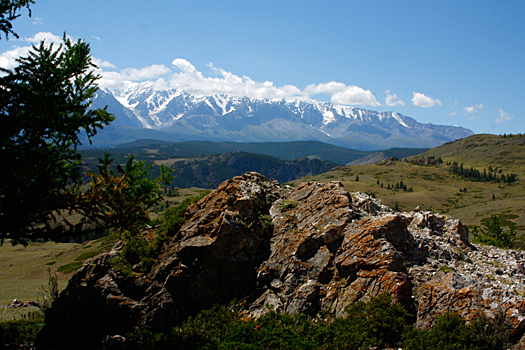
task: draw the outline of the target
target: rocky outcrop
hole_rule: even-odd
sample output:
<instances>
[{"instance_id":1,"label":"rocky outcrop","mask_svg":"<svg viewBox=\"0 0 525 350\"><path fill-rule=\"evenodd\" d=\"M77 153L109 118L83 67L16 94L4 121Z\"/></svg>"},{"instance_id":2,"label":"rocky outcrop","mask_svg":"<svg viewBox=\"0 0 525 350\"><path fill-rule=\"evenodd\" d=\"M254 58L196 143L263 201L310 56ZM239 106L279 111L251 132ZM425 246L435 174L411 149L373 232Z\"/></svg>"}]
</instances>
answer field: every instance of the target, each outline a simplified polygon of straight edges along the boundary
<instances>
[{"instance_id":1,"label":"rocky outcrop","mask_svg":"<svg viewBox=\"0 0 525 350\"><path fill-rule=\"evenodd\" d=\"M217 189L187 210L185 224L163 248L152 270L148 273L127 278L114 270L111 260L118 256L123 242L118 242L112 250L85 262L50 310L46 311L46 325L38 339L39 348L69 348L73 340L77 348L91 348L108 335L124 334L137 326L161 332L217 303L227 303L234 298L247 301L247 314L257 317L271 310L315 315L320 311L330 311L341 317L350 303L388 292L416 315L418 327L429 327L438 316L448 311L455 311L468 319L480 312L492 316L499 311L505 312L518 337L524 332L524 293L525 253L473 245L468 242L468 230L462 223L447 216L415 209L409 213L394 212L378 200L361 193L350 193L338 182L323 183L307 182L296 188L278 185L255 173L247 173L221 184ZM147 235L155 234L151 228Z\"/></svg>"}]
</instances>

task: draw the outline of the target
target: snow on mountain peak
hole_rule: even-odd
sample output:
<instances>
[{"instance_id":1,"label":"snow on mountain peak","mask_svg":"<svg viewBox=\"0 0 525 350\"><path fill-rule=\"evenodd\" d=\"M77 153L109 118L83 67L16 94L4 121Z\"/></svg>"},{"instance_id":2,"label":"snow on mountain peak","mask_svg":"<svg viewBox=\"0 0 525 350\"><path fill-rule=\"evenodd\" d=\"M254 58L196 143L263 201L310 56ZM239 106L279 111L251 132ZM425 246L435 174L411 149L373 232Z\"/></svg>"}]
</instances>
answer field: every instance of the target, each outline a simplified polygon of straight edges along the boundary
<instances>
[{"instance_id":1,"label":"snow on mountain peak","mask_svg":"<svg viewBox=\"0 0 525 350\"><path fill-rule=\"evenodd\" d=\"M386 145L393 146L426 146L435 145L451 137L465 137L472 133L468 130L460 128L436 127L430 124L421 124L410 118L394 112L380 112L313 100L297 100L288 102L282 99L261 99L220 94L207 96L195 96L182 89L158 90L152 81L141 83L130 83L126 89L119 91L103 90L113 95L125 110L126 118L136 118L143 127L177 133L186 139L191 138L201 139L211 137L215 139L233 140L239 142L290 140L317 140L353 146L352 142L366 142L353 137L358 134L366 135L367 140L376 138L380 141L366 141L371 148L378 149ZM389 138L396 144L390 144ZM432 136L437 132L440 136Z\"/></svg>"}]
</instances>

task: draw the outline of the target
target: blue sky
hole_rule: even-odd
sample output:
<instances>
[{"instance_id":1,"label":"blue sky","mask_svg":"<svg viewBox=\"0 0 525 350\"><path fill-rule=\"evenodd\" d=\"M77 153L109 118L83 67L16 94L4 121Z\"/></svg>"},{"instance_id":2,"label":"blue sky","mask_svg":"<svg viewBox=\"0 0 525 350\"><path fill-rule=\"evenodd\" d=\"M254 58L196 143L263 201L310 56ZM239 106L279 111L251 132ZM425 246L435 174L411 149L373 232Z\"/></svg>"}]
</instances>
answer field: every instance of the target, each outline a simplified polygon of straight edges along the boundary
<instances>
[{"instance_id":1,"label":"blue sky","mask_svg":"<svg viewBox=\"0 0 525 350\"><path fill-rule=\"evenodd\" d=\"M425 123L459 125L480 133L500 134L525 132L525 2L521 1L281 1L198 1L74 0L35 1L30 19L25 11L13 24L21 39L0 40L0 66L11 67L15 56L24 53L30 43L42 38L55 42L66 31L69 37L89 41L102 75L101 86L116 89L124 88L130 82L156 80L158 88L172 87L185 88L196 94L223 93L265 98L314 99L382 111L395 111Z\"/></svg>"}]
</instances>

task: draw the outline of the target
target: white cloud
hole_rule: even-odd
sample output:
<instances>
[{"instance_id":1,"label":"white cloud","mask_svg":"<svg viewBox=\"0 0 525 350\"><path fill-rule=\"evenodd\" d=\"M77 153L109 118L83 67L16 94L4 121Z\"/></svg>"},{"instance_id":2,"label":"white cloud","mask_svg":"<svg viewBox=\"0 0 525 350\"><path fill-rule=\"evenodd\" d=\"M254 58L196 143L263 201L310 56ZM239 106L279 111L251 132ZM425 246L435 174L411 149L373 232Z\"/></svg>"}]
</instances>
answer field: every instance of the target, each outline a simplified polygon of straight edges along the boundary
<instances>
[{"instance_id":1,"label":"white cloud","mask_svg":"<svg viewBox=\"0 0 525 350\"><path fill-rule=\"evenodd\" d=\"M509 115L500 108L498 111L500 115L500 117L498 118L496 118L496 123L503 123L511 120L515 118L514 117L513 115Z\"/></svg>"},{"instance_id":2,"label":"white cloud","mask_svg":"<svg viewBox=\"0 0 525 350\"><path fill-rule=\"evenodd\" d=\"M35 17L33 23L32 21L32 25L39 25L44 23L42 18L38 17Z\"/></svg>"},{"instance_id":3,"label":"white cloud","mask_svg":"<svg viewBox=\"0 0 525 350\"><path fill-rule=\"evenodd\" d=\"M60 44L64 41L62 36L58 36L50 32L40 32L34 35L34 37L30 37L22 39L24 41L29 42L35 44L39 43L44 40L47 45L48 45L52 43ZM71 37L67 36L67 38L71 39Z\"/></svg>"},{"instance_id":4,"label":"white cloud","mask_svg":"<svg viewBox=\"0 0 525 350\"><path fill-rule=\"evenodd\" d=\"M307 100L318 94L326 94L331 95L331 101L337 104L367 106L377 107L381 105L371 91L355 86L333 81L326 83L315 84L309 85L303 90L293 85L276 86L270 81L258 82L246 76L239 76L220 68L214 67L211 63L207 65L213 76L207 77L188 61L179 57L171 62L177 71L163 65L153 65L139 69L135 68L128 68L117 71L115 65L107 61L93 57L93 62L99 67L96 71L102 78L97 82L101 87L116 90L121 90L127 88L131 82L150 80L154 81L154 89L180 88L197 95L225 94L235 96L244 96L262 99ZM0 55L0 67L10 69L17 67L16 58L26 56L31 46L21 46L5 52ZM22 41L36 44L44 40L47 45L52 43L61 44L63 41L62 37L49 32L40 32L33 37L22 39ZM393 95L386 102L398 105L403 105L403 101L397 101L397 96Z\"/></svg>"},{"instance_id":5,"label":"white cloud","mask_svg":"<svg viewBox=\"0 0 525 350\"><path fill-rule=\"evenodd\" d=\"M331 100L332 102L340 104L355 105L367 105L375 107L381 105L376 99L376 98L370 90L365 90L359 87L355 86L347 86L343 91L333 94Z\"/></svg>"},{"instance_id":6,"label":"white cloud","mask_svg":"<svg viewBox=\"0 0 525 350\"><path fill-rule=\"evenodd\" d=\"M385 102L387 106L397 106L397 105L401 106L405 106L405 102L401 100L398 100L398 98L396 94L392 94L389 89L384 92L387 94L386 100Z\"/></svg>"},{"instance_id":7,"label":"white cloud","mask_svg":"<svg viewBox=\"0 0 525 350\"><path fill-rule=\"evenodd\" d=\"M435 106L436 104L442 106L442 105L441 101L437 99L433 99L421 93L415 92L413 92L413 97L411 101L416 106L424 108L427 108Z\"/></svg>"},{"instance_id":8,"label":"white cloud","mask_svg":"<svg viewBox=\"0 0 525 350\"><path fill-rule=\"evenodd\" d=\"M452 112L451 111L450 116L454 116L458 113L456 112Z\"/></svg>"},{"instance_id":9,"label":"white cloud","mask_svg":"<svg viewBox=\"0 0 525 350\"><path fill-rule=\"evenodd\" d=\"M131 82L136 81L152 80L158 78L171 72L171 69L163 65L153 65L140 69L130 68L124 69L119 72L98 70L97 73L102 77L98 82L100 87L115 90L122 90L127 88ZM153 87L160 90L169 88L165 81L160 82L157 81ZM99 65L97 61L94 62L100 67L104 66ZM108 62L104 62L110 65L114 68L112 64Z\"/></svg>"},{"instance_id":10,"label":"white cloud","mask_svg":"<svg viewBox=\"0 0 525 350\"><path fill-rule=\"evenodd\" d=\"M28 51L32 48L29 46L25 46L27 47L17 47L12 50L7 51L2 53L0 57L0 67L6 69L10 70L14 68L18 65L16 61L16 59L20 57L27 56Z\"/></svg>"},{"instance_id":11,"label":"white cloud","mask_svg":"<svg viewBox=\"0 0 525 350\"><path fill-rule=\"evenodd\" d=\"M171 72L169 68L163 65L150 65L152 66L145 67L141 69L131 68L124 69L120 72L123 77L123 79L128 80L134 81L149 80L157 78L167 74Z\"/></svg>"},{"instance_id":12,"label":"white cloud","mask_svg":"<svg viewBox=\"0 0 525 350\"><path fill-rule=\"evenodd\" d=\"M359 87L350 85L348 86L339 82L332 82L308 85L304 90L292 85L285 85L277 88L271 81L257 82L246 76L239 76L220 68L215 67L209 62L208 67L217 77L206 77L189 62L181 58L176 58L172 63L180 72L175 73L169 77L168 86L172 88L181 88L198 95L223 94L256 98L295 100L301 99L306 100L310 99L314 95L322 93L332 94L331 101L340 104L379 106L381 105L371 91L363 89Z\"/></svg>"},{"instance_id":13,"label":"white cloud","mask_svg":"<svg viewBox=\"0 0 525 350\"><path fill-rule=\"evenodd\" d=\"M120 73L116 72L100 71L100 70L96 72L101 76L101 79L97 82L100 87L115 90L120 90L124 89L129 85L130 81L125 81Z\"/></svg>"},{"instance_id":14,"label":"white cloud","mask_svg":"<svg viewBox=\"0 0 525 350\"><path fill-rule=\"evenodd\" d=\"M97 65L100 69L100 67L107 68L116 68L115 65L114 65L107 61L104 61L100 59L93 57L92 56L93 63Z\"/></svg>"},{"instance_id":15,"label":"white cloud","mask_svg":"<svg viewBox=\"0 0 525 350\"><path fill-rule=\"evenodd\" d=\"M479 110L483 109L483 105L481 104L477 105L475 105L467 107L464 107L464 109L468 114L472 114L478 111Z\"/></svg>"}]
</instances>

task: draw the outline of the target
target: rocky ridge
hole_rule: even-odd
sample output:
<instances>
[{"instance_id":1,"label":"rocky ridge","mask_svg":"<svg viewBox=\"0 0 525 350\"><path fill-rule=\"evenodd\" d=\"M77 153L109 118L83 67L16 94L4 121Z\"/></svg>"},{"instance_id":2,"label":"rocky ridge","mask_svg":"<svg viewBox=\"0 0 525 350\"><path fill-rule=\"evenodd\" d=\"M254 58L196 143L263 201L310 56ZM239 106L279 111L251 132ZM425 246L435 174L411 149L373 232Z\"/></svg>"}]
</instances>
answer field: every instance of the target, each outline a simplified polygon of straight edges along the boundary
<instances>
[{"instance_id":1,"label":"rocky ridge","mask_svg":"<svg viewBox=\"0 0 525 350\"><path fill-rule=\"evenodd\" d=\"M490 316L503 311L513 326L515 337L521 337L525 331L524 278L525 252L469 244L467 228L459 221L444 215L415 209L408 213L395 212L377 200L361 193L349 193L340 182L321 183L307 182L296 188L279 185L256 173L247 173L223 183L214 191L186 211L186 222L170 241L166 243L151 271L128 278L114 270L111 260L119 255L123 242L118 242L111 251L99 255L85 262L46 314L46 325L38 339L38 348L69 348L74 341L77 348L91 348L106 336L126 333L138 326L157 331L165 331L190 316L217 303L227 303L234 298L247 301L249 315L256 317L272 310L315 315L324 309L342 317L348 304L360 300L364 301L383 292L390 293L416 316L417 327L429 327L437 317L448 311L454 311L468 319L480 312ZM154 235L154 229L148 229L143 234Z\"/></svg>"}]
</instances>

